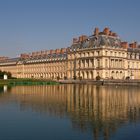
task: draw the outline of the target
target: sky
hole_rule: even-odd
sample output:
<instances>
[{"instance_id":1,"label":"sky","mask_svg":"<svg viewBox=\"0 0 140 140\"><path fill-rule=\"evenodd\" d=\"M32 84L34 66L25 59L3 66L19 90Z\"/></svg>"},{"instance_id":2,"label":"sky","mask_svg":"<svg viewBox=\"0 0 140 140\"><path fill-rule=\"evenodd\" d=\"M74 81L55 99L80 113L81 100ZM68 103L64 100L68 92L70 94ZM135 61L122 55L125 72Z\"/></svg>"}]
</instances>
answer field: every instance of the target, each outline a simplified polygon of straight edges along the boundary
<instances>
[{"instance_id":1,"label":"sky","mask_svg":"<svg viewBox=\"0 0 140 140\"><path fill-rule=\"evenodd\" d=\"M130 42L135 41L140 42L140 0L0 0L0 56L18 57L22 53L26 53L36 51L53 49L60 48L69 47L72 42L72 38L77 37L81 35L92 35L95 27L99 27L101 31L106 27L109 27L112 31L117 33L121 38L122 40Z\"/></svg>"}]
</instances>

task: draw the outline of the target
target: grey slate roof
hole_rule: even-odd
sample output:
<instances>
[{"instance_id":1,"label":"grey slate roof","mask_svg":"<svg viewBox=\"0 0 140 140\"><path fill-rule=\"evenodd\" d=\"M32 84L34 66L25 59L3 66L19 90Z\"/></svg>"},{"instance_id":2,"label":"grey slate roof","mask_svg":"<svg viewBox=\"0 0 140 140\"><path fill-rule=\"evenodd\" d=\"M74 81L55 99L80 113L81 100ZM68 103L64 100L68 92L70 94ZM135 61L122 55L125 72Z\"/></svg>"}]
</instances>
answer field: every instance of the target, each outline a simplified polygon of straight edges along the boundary
<instances>
[{"instance_id":1,"label":"grey slate roof","mask_svg":"<svg viewBox=\"0 0 140 140\"><path fill-rule=\"evenodd\" d=\"M82 42L76 43L77 44L72 44L72 46L68 49L74 50L86 48L92 48L105 46L116 47L121 47L121 39L118 37L109 36L103 35L99 35L97 36L89 36L88 39Z\"/></svg>"}]
</instances>

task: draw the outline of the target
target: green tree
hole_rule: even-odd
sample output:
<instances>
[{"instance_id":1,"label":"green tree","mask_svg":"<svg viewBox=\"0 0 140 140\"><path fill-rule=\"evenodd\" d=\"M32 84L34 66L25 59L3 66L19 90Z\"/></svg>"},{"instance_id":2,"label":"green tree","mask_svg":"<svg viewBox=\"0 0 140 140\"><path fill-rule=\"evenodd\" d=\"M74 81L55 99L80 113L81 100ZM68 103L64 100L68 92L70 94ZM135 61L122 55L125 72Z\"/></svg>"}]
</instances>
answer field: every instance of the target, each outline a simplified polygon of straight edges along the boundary
<instances>
[{"instance_id":1,"label":"green tree","mask_svg":"<svg viewBox=\"0 0 140 140\"><path fill-rule=\"evenodd\" d=\"M7 78L12 78L12 74L10 72L2 71L0 69L0 79L3 79L5 73L7 76L9 77Z\"/></svg>"}]
</instances>

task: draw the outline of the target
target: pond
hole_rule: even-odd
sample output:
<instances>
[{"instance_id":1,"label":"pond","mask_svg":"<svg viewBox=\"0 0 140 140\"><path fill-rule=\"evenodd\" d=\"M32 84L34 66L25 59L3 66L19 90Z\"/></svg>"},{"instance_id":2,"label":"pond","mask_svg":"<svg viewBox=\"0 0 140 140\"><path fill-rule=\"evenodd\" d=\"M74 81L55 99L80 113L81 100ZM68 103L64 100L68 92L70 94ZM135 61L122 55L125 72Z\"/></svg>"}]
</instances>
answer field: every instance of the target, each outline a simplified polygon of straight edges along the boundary
<instances>
[{"instance_id":1,"label":"pond","mask_svg":"<svg viewBox=\"0 0 140 140\"><path fill-rule=\"evenodd\" d=\"M140 140L140 87L114 86L98 86L87 84L67 84L61 85L53 85L19 86L8 87L6 86L0 87L0 140L64 140L126 140L130 140L134 139L136 140Z\"/></svg>"}]
</instances>

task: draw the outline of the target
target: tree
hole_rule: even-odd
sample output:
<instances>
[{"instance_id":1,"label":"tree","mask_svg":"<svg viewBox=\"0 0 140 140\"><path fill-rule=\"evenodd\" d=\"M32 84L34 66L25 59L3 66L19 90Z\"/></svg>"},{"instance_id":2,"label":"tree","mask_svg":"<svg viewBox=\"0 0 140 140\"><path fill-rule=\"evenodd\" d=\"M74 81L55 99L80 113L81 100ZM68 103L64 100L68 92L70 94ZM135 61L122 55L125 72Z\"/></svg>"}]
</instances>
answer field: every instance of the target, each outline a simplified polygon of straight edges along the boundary
<instances>
[{"instance_id":1,"label":"tree","mask_svg":"<svg viewBox=\"0 0 140 140\"><path fill-rule=\"evenodd\" d=\"M0 79L4 79L3 78L5 74L9 77L7 78L12 78L12 74L10 72L2 71L0 69Z\"/></svg>"},{"instance_id":2,"label":"tree","mask_svg":"<svg viewBox=\"0 0 140 140\"><path fill-rule=\"evenodd\" d=\"M60 80L60 76L57 76L57 80L59 81Z\"/></svg>"},{"instance_id":3,"label":"tree","mask_svg":"<svg viewBox=\"0 0 140 140\"><path fill-rule=\"evenodd\" d=\"M96 76L96 80L98 81L102 78L99 76L100 75Z\"/></svg>"}]
</instances>

